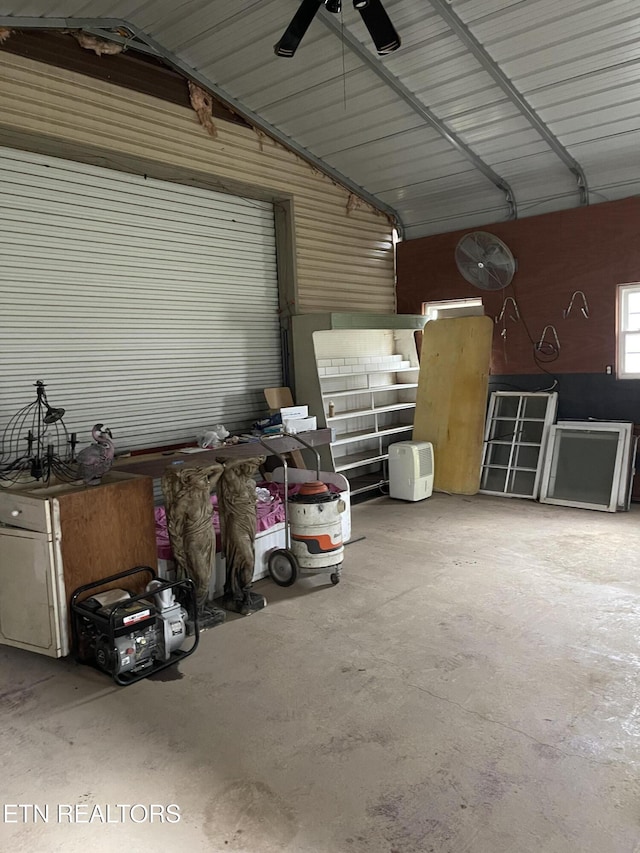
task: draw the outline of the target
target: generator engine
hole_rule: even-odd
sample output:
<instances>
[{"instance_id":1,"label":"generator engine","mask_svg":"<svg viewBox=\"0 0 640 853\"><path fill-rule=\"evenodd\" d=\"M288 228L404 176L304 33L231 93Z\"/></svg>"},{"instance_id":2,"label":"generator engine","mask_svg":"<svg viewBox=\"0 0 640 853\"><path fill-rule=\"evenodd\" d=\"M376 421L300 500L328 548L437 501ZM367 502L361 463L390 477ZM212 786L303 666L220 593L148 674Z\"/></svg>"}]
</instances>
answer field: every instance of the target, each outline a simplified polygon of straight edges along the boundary
<instances>
[{"instance_id":1,"label":"generator engine","mask_svg":"<svg viewBox=\"0 0 640 853\"><path fill-rule=\"evenodd\" d=\"M73 635L76 658L79 662L91 664L111 675L119 685L130 684L158 670L177 662L193 652L198 642L197 614L194 583L188 579L172 582L158 580L150 566L137 568L82 587L74 592L71 601ZM77 600L81 594L143 571L153 575L142 594L135 595L123 588L112 588ZM188 635L192 637L192 645L185 651L182 647Z\"/></svg>"}]
</instances>

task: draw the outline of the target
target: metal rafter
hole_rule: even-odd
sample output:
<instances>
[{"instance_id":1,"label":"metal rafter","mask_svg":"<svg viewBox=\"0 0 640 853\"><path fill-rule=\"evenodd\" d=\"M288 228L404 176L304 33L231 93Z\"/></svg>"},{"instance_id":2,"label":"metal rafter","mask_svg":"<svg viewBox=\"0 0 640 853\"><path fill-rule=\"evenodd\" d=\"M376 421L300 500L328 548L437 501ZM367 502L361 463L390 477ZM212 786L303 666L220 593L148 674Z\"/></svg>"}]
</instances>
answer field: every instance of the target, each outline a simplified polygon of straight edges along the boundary
<instances>
[{"instance_id":1,"label":"metal rafter","mask_svg":"<svg viewBox=\"0 0 640 853\"><path fill-rule=\"evenodd\" d=\"M249 123L267 134L298 155L339 184L389 216L395 222L399 232L403 232L403 222L398 212L352 180L335 169L238 101L221 87L184 62L136 26L122 19L70 18L42 18L11 16L0 16L0 26L15 29L81 29L115 42L125 44L131 49L136 49L155 55L224 102ZM131 33L135 38L127 39L114 33L108 33L109 29L123 29Z\"/></svg>"},{"instance_id":2,"label":"metal rafter","mask_svg":"<svg viewBox=\"0 0 640 853\"><path fill-rule=\"evenodd\" d=\"M576 180L580 195L581 204L589 205L589 192L587 179L583 168L571 155L546 124L529 104L507 75L503 71L446 0L429 0L430 3L477 59L483 68L500 87L512 102L534 127L560 159L568 168Z\"/></svg>"},{"instance_id":3,"label":"metal rafter","mask_svg":"<svg viewBox=\"0 0 640 853\"><path fill-rule=\"evenodd\" d=\"M349 49L415 112L444 138L460 153L467 159L498 188L505 194L510 218L517 218L517 204L514 192L507 180L498 174L455 133L451 130L394 75L354 36L336 20L335 16L322 7L319 16L325 26L343 40Z\"/></svg>"}]
</instances>

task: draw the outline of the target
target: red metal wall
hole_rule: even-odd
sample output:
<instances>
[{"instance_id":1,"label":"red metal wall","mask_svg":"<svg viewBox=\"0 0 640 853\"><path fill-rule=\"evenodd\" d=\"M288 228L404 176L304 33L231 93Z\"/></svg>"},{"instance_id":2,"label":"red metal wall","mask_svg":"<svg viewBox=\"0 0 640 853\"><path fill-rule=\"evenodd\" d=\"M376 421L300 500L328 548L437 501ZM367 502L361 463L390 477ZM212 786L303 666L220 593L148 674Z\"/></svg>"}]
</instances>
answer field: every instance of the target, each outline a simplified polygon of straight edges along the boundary
<instances>
[{"instance_id":1,"label":"red metal wall","mask_svg":"<svg viewBox=\"0 0 640 853\"><path fill-rule=\"evenodd\" d=\"M505 296L514 295L534 340L538 340L545 325L555 324L561 346L559 358L547 367L553 374L604 373L607 365L615 365L616 285L640 281L640 197L610 202L481 227L499 237L509 246L518 263L513 285L500 292L482 292L466 282L458 272L454 260L454 251L459 238L472 229L403 242L397 246L397 300L399 313L420 313L424 301L482 296L486 313L492 316L498 315ZM530 343L522 323L509 323L506 345L500 335L501 327L495 326L492 375L506 375L537 373ZM586 321L580 313L577 300L569 320L562 318L574 290L583 290L587 297L591 317Z\"/></svg>"}]
</instances>

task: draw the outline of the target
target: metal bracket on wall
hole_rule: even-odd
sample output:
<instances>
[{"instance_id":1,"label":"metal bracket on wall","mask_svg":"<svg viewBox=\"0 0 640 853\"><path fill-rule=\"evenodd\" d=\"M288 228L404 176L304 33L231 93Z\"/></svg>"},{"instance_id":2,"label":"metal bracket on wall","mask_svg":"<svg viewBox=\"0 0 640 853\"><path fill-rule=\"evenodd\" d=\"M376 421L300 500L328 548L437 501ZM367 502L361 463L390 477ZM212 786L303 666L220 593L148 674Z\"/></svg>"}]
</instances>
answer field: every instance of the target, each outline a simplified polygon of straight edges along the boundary
<instances>
[{"instance_id":1,"label":"metal bracket on wall","mask_svg":"<svg viewBox=\"0 0 640 853\"><path fill-rule=\"evenodd\" d=\"M559 353L561 348L557 332L555 326L551 324L547 324L543 329L540 340L536 345L536 351L548 354L555 352ZM547 334L549 331L553 337L553 341L546 340Z\"/></svg>"},{"instance_id":2,"label":"metal bracket on wall","mask_svg":"<svg viewBox=\"0 0 640 853\"><path fill-rule=\"evenodd\" d=\"M508 304L511 303L515 314L509 314L509 318L514 322L520 321L520 312L516 301L514 297L509 296L504 299L500 313L494 319L496 324L503 320Z\"/></svg>"},{"instance_id":3,"label":"metal bracket on wall","mask_svg":"<svg viewBox=\"0 0 640 853\"><path fill-rule=\"evenodd\" d=\"M572 309L576 297L581 296L583 305L579 308L585 319L589 319L589 309L587 300L584 292L580 290L576 290L572 295L567 309L564 310L563 315L564 319L568 318Z\"/></svg>"},{"instance_id":4,"label":"metal bracket on wall","mask_svg":"<svg viewBox=\"0 0 640 853\"><path fill-rule=\"evenodd\" d=\"M516 301L514 297L509 296L504 299L499 315L494 317L495 324L502 323L502 329L500 335L503 340L503 354L505 363L509 362L506 348L506 344L508 335L507 324L507 306L511 303L513 311L508 314L509 319L516 324L520 319L520 312Z\"/></svg>"}]
</instances>

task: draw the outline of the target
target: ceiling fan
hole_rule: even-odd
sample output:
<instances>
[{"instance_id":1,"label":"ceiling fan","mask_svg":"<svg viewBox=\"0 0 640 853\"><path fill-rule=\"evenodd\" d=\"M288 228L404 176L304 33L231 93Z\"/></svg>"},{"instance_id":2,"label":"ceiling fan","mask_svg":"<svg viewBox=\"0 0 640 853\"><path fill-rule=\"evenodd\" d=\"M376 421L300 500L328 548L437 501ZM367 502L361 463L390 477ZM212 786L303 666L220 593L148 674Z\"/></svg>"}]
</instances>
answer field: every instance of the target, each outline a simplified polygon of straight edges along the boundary
<instances>
[{"instance_id":1,"label":"ceiling fan","mask_svg":"<svg viewBox=\"0 0 640 853\"><path fill-rule=\"evenodd\" d=\"M400 47L401 41L380 0L353 0L353 6L361 15L363 22L370 34L379 55L385 55L394 51ZM338 15L342 9L342 0L302 0L298 9L280 40L274 47L275 54L282 57L293 57L303 37L323 2L328 11Z\"/></svg>"}]
</instances>

